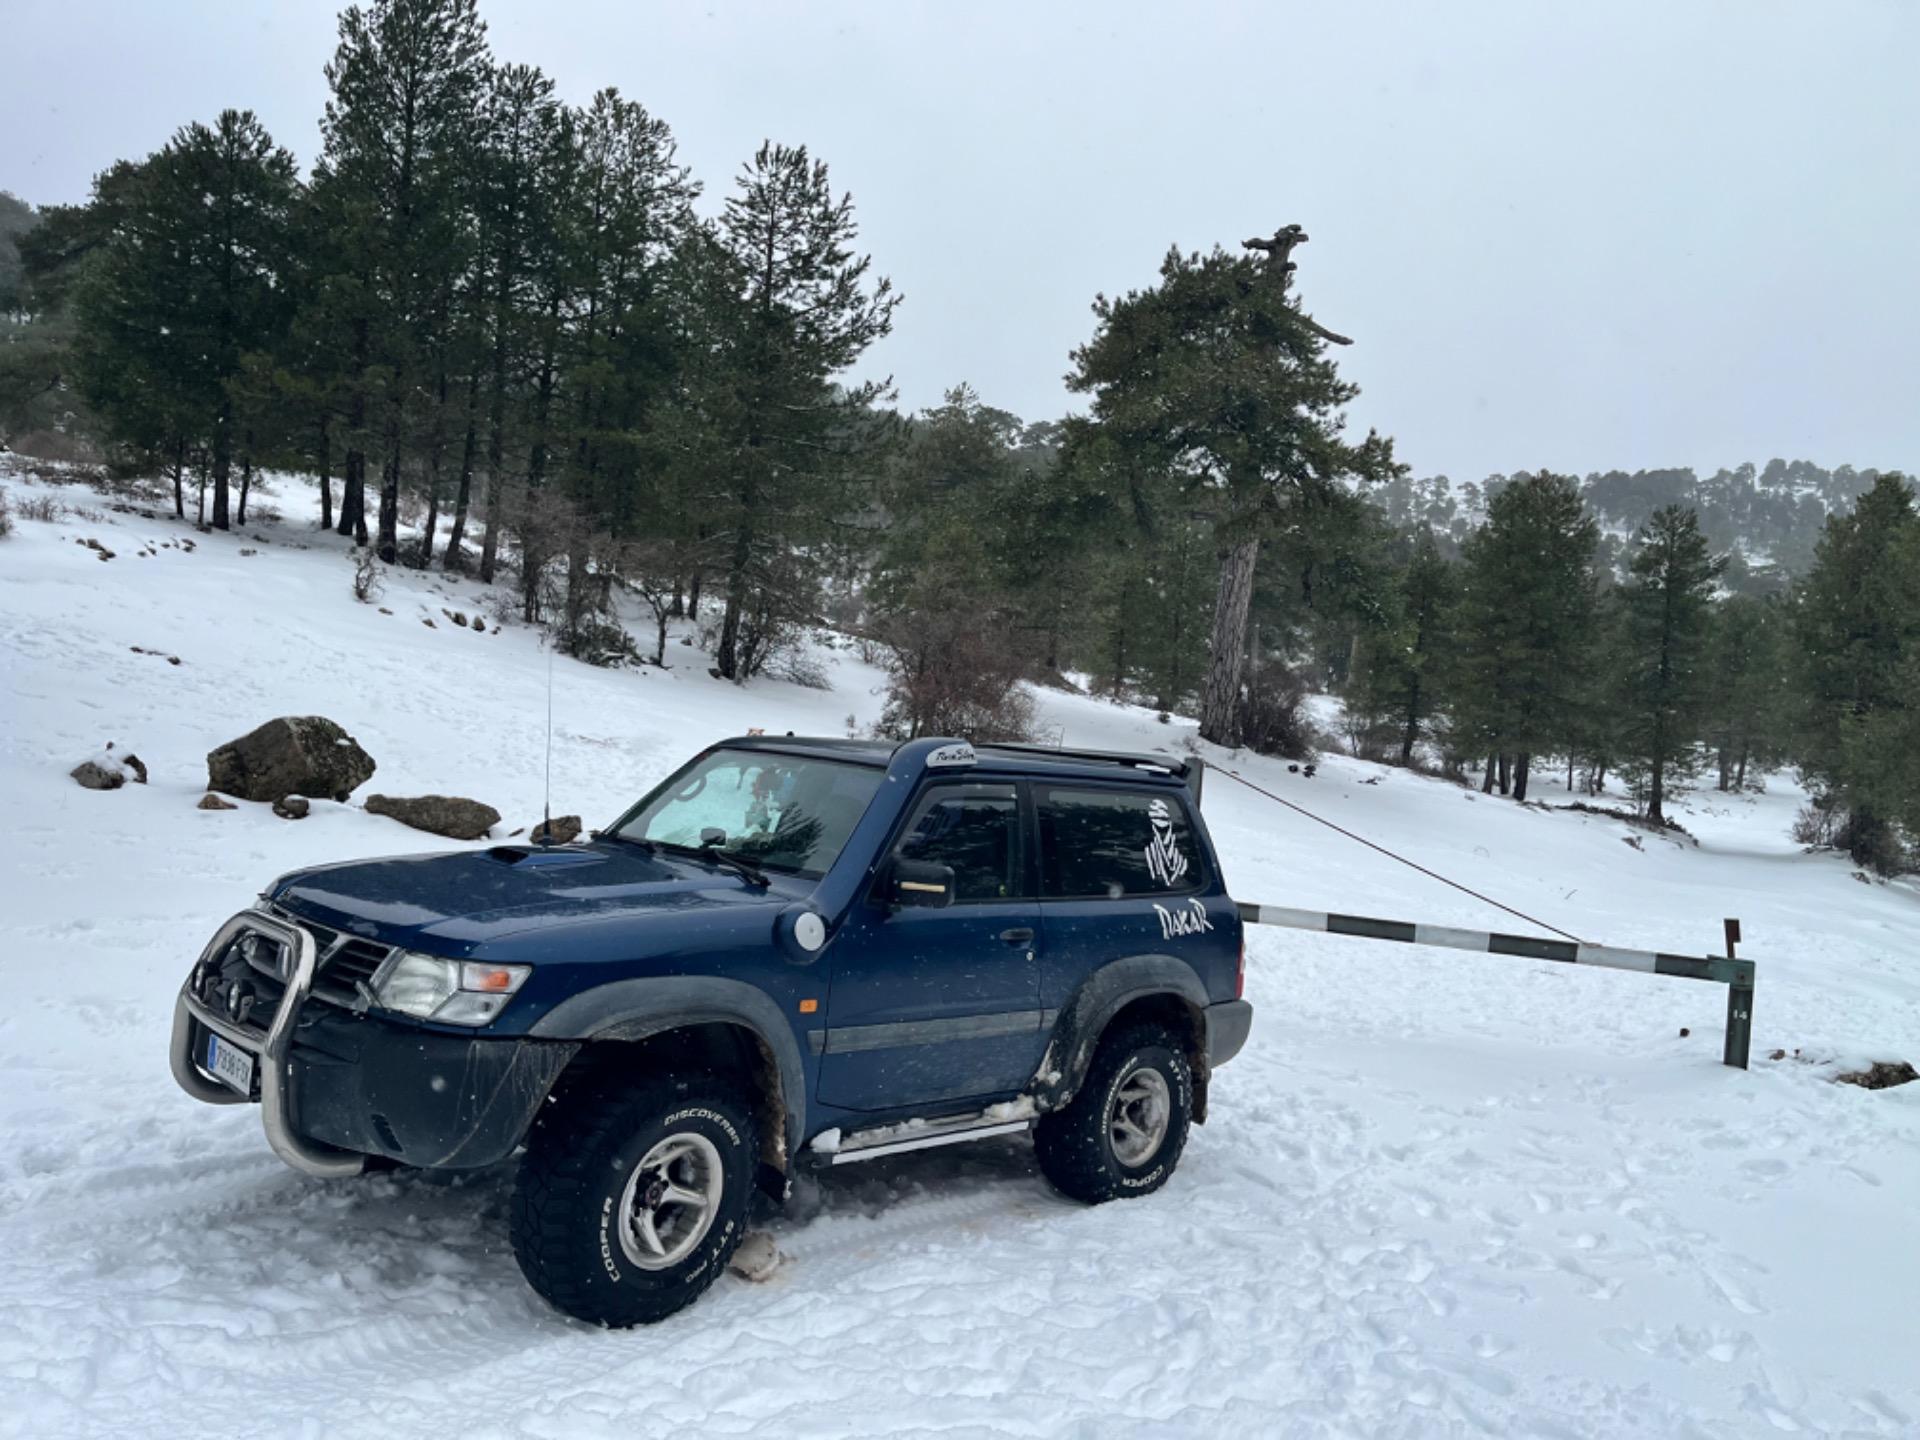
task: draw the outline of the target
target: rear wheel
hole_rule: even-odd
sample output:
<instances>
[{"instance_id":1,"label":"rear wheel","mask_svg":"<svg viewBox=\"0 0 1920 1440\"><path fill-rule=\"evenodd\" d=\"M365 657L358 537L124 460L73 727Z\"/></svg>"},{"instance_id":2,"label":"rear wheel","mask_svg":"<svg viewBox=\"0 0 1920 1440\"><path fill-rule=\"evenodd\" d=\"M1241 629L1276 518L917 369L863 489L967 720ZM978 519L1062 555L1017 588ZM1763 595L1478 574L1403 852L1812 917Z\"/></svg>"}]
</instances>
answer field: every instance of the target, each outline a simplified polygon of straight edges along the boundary
<instances>
[{"instance_id":1,"label":"rear wheel","mask_svg":"<svg viewBox=\"0 0 1920 1440\"><path fill-rule=\"evenodd\" d=\"M1186 1144L1192 1111L1192 1075L1178 1038L1163 1026L1147 1023L1110 1034L1102 1038L1081 1088L1069 1105L1040 1119L1035 1130L1035 1151L1042 1171L1057 1190L1091 1204L1148 1194L1167 1182Z\"/></svg>"},{"instance_id":2,"label":"rear wheel","mask_svg":"<svg viewBox=\"0 0 1920 1440\"><path fill-rule=\"evenodd\" d=\"M616 1328L660 1320L691 1304L719 1276L744 1234L758 1147L751 1109L714 1076L656 1076L619 1089L604 1086L571 1093L544 1108L522 1162L511 1210L510 1233L516 1257L531 1286L558 1309L581 1320Z\"/></svg>"}]
</instances>

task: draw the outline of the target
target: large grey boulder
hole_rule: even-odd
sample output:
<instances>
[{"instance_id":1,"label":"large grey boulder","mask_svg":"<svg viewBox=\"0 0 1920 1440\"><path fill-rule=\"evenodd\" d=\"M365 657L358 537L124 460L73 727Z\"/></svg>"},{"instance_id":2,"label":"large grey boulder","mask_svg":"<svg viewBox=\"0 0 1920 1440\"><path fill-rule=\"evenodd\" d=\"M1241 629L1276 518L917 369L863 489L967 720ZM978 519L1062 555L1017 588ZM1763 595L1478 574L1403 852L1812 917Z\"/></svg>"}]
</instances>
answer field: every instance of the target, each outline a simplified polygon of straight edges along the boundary
<instances>
[{"instance_id":1,"label":"large grey boulder","mask_svg":"<svg viewBox=\"0 0 1920 1440\"><path fill-rule=\"evenodd\" d=\"M249 800L273 802L292 794L343 801L375 772L375 762L341 726L321 716L300 716L272 719L248 734L208 753L209 789Z\"/></svg>"},{"instance_id":2,"label":"large grey boulder","mask_svg":"<svg viewBox=\"0 0 1920 1440\"><path fill-rule=\"evenodd\" d=\"M370 813L395 819L413 828L454 839L469 840L483 838L500 820L500 813L488 805L466 798L435 795L412 797L392 797L376 794L366 799L365 808Z\"/></svg>"}]
</instances>

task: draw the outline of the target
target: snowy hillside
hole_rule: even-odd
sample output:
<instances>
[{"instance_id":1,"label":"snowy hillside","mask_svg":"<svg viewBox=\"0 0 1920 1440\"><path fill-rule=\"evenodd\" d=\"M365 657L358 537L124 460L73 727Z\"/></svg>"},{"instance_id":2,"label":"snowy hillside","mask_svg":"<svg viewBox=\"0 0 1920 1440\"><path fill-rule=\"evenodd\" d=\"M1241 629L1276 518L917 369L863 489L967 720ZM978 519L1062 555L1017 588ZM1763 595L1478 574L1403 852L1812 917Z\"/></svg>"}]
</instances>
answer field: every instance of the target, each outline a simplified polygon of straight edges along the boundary
<instances>
[{"instance_id":1,"label":"snowy hillside","mask_svg":"<svg viewBox=\"0 0 1920 1440\"><path fill-rule=\"evenodd\" d=\"M366 792L471 794L523 827L541 813L549 657L527 627L496 628L479 585L394 570L377 605L354 602L344 544L306 529L306 497L281 497L292 521L223 536L108 509L92 492L1 477L15 501L15 534L0 541L0 790L8 804L0 862L0 1434L25 1436L340 1435L1697 1436L1920 1434L1913 1317L1919 1288L1920 1084L1874 1093L1828 1080L1846 1062L1920 1057L1920 892L1860 881L1843 860L1800 855L1785 832L1800 797L1781 776L1761 798L1700 794L1678 813L1697 849L1596 817L1526 808L1397 771L1330 757L1311 779L1255 757L1230 762L1264 786L1589 940L1706 954L1731 914L1760 965L1751 1073L1719 1065L1725 990L1707 984L1278 931L1253 932L1247 980L1256 1026L1167 1189L1141 1202L1082 1210L1046 1188L1023 1139L872 1162L812 1182L766 1222L786 1260L763 1285L727 1276L696 1309L655 1329L600 1334L560 1319L525 1289L505 1244L506 1172L446 1184L404 1174L326 1184L291 1174L267 1151L254 1109L201 1107L174 1088L165 1059L174 992L210 930L279 872L317 861L446 845L345 804L288 823L259 805L202 813L206 751L275 715L319 713L343 723L379 762ZM712 681L697 649L670 643L668 672L553 663L552 809L601 824L705 741L752 727L837 735L878 715L880 675L843 650L826 650L833 690ZM1503 930L1514 922L1215 776L1205 808L1238 898ZM1191 727L1090 699L1045 693L1041 713L1071 744L1171 749ZM151 782L104 794L79 788L67 771L110 741L145 760ZM34 495L95 512L51 521L17 518ZM443 610L489 614L486 634L450 624Z\"/></svg>"}]
</instances>

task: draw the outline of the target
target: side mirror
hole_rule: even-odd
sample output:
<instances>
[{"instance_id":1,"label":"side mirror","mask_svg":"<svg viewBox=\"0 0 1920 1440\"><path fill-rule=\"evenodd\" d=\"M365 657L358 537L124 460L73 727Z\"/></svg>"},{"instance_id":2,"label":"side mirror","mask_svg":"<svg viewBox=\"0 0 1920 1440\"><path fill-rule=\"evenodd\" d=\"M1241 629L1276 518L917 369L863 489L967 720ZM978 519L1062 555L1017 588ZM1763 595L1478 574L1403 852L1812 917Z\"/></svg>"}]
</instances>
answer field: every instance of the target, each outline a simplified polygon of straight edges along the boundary
<instances>
[{"instance_id":1,"label":"side mirror","mask_svg":"<svg viewBox=\"0 0 1920 1440\"><path fill-rule=\"evenodd\" d=\"M889 904L905 907L945 908L953 903L955 886L953 869L949 866L932 862L901 859L895 861L889 870L885 886L885 893Z\"/></svg>"}]
</instances>

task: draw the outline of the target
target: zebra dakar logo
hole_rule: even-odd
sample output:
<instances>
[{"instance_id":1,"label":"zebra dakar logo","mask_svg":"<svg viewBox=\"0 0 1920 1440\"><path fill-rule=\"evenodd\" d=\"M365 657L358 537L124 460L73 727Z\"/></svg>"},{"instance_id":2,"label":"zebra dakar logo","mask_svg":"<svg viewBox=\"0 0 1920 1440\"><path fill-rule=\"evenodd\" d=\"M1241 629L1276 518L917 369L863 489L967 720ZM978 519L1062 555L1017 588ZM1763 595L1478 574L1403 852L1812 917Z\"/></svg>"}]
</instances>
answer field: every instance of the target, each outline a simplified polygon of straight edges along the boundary
<instances>
[{"instance_id":1,"label":"zebra dakar logo","mask_svg":"<svg viewBox=\"0 0 1920 1440\"><path fill-rule=\"evenodd\" d=\"M1172 831L1172 816L1168 806L1164 800L1156 798L1150 803L1149 812L1152 832L1149 843L1144 852L1147 865L1152 876L1164 886L1172 887L1185 873L1188 867L1186 857L1177 850Z\"/></svg>"},{"instance_id":2,"label":"zebra dakar logo","mask_svg":"<svg viewBox=\"0 0 1920 1440\"><path fill-rule=\"evenodd\" d=\"M1164 939L1201 934L1214 929L1207 916L1203 903L1196 898L1170 910L1156 903L1153 907L1159 917Z\"/></svg>"}]
</instances>

